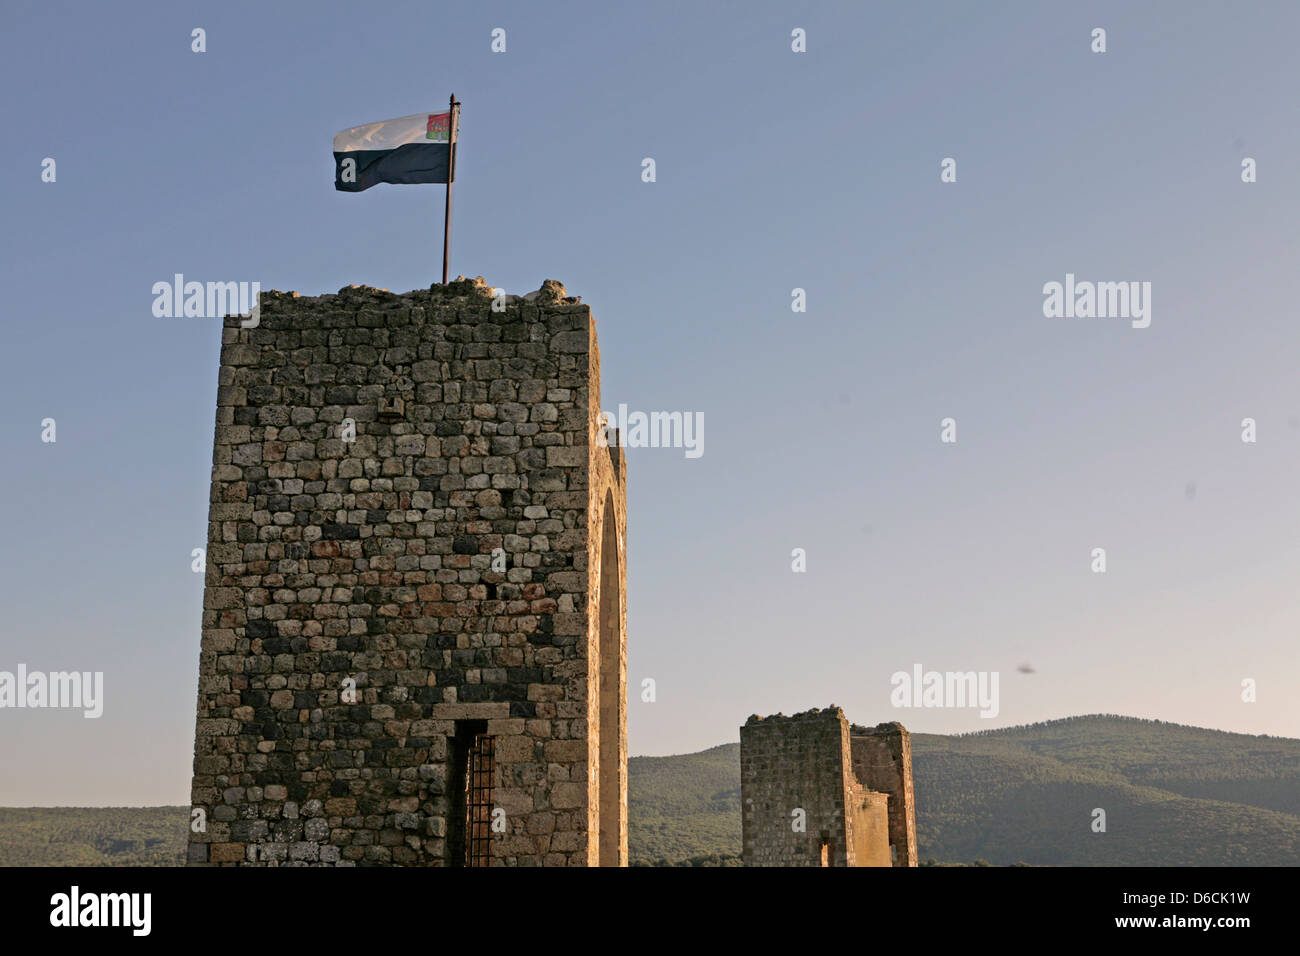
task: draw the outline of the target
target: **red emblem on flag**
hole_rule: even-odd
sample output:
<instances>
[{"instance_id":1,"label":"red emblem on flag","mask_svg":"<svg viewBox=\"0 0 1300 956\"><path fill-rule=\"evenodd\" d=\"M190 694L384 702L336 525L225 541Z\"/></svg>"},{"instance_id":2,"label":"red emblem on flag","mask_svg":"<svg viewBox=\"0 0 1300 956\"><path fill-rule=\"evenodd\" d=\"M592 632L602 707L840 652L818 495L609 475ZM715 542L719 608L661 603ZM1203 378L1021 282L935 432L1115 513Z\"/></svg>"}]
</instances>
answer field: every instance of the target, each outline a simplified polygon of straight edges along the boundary
<instances>
[{"instance_id":1,"label":"red emblem on flag","mask_svg":"<svg viewBox=\"0 0 1300 956\"><path fill-rule=\"evenodd\" d=\"M450 113L446 114L432 114L428 115L426 138L432 140L448 140Z\"/></svg>"}]
</instances>

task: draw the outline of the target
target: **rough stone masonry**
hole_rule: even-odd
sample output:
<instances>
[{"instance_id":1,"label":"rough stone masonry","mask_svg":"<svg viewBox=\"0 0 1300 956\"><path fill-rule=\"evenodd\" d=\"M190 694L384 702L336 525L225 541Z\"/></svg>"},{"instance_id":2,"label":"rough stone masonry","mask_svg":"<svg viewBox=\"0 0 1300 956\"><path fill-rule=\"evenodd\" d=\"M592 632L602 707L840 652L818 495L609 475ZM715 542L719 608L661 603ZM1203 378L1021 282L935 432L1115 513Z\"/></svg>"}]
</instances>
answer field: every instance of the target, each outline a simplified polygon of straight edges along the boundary
<instances>
[{"instance_id":1,"label":"rough stone masonry","mask_svg":"<svg viewBox=\"0 0 1300 956\"><path fill-rule=\"evenodd\" d=\"M233 315L224 323L216 416L188 859L195 865L627 865L625 567L626 467L616 443L599 443L600 355L591 311L551 279L529 296L497 299L480 277L400 295L358 285L318 297L263 292L259 326L245 329Z\"/></svg>"},{"instance_id":2,"label":"rough stone masonry","mask_svg":"<svg viewBox=\"0 0 1300 956\"><path fill-rule=\"evenodd\" d=\"M896 721L869 728L849 724L841 709L833 705L825 710L815 709L790 716L750 717L741 730L742 855L745 866L917 866L917 854L910 734Z\"/></svg>"}]
</instances>

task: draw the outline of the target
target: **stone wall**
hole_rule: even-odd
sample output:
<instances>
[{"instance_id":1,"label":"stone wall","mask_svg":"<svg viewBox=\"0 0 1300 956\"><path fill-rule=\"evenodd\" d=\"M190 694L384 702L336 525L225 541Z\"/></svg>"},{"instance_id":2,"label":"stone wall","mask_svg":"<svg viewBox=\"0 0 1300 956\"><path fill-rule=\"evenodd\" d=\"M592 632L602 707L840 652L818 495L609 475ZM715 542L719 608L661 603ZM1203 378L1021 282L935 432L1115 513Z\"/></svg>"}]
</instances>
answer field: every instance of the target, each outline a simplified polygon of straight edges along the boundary
<instances>
[{"instance_id":1,"label":"stone wall","mask_svg":"<svg viewBox=\"0 0 1300 956\"><path fill-rule=\"evenodd\" d=\"M189 858L193 864L463 865L466 745L492 738L490 864L494 865L626 865L625 464L618 450L598 443L599 355L591 312L555 282L494 312L491 292L480 278L400 295L356 285L319 298L263 292L259 327L245 329L231 316L223 329L212 477L192 801L206 825L191 827Z\"/></svg>"},{"instance_id":2,"label":"stone wall","mask_svg":"<svg viewBox=\"0 0 1300 956\"><path fill-rule=\"evenodd\" d=\"M918 866L910 735L900 722L888 722L869 729L854 724L850 728L850 744L853 774L863 786L889 795L889 842L895 854L894 866Z\"/></svg>"},{"instance_id":3,"label":"stone wall","mask_svg":"<svg viewBox=\"0 0 1300 956\"><path fill-rule=\"evenodd\" d=\"M888 795L864 789L859 786L854 788L850 805L855 809L852 815L852 840L855 850L854 865L861 867L892 867L888 819L888 804L892 801Z\"/></svg>"},{"instance_id":4,"label":"stone wall","mask_svg":"<svg viewBox=\"0 0 1300 956\"><path fill-rule=\"evenodd\" d=\"M901 724L883 724L872 730L850 726L841 709L833 706L788 716L751 717L741 729L742 854L746 866L866 866L915 865L916 843L911 781L910 740ZM797 811L803 811L802 828L794 825Z\"/></svg>"},{"instance_id":5,"label":"stone wall","mask_svg":"<svg viewBox=\"0 0 1300 956\"><path fill-rule=\"evenodd\" d=\"M826 866L849 866L853 852L850 830L845 817L848 792L848 724L839 708L764 718L752 715L741 729L742 854L747 866L821 866L822 846L829 842ZM802 830L793 825L799 810L804 811Z\"/></svg>"}]
</instances>

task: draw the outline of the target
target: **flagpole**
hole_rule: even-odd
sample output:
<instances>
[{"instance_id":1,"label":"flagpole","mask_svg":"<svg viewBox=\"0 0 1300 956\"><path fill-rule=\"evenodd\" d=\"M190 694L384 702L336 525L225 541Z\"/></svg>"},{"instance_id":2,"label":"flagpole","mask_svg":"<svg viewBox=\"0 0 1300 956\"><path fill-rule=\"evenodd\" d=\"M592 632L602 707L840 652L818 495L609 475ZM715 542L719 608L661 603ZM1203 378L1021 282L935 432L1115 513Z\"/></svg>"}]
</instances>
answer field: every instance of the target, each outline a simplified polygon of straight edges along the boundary
<instances>
[{"instance_id":1,"label":"flagpole","mask_svg":"<svg viewBox=\"0 0 1300 956\"><path fill-rule=\"evenodd\" d=\"M444 243L442 273L442 284L447 285L448 278L449 232L450 228L452 183L454 179L455 163L457 115L457 102L453 92L450 99L449 123L448 127L449 145L449 157L448 180L446 188L444 224Z\"/></svg>"}]
</instances>

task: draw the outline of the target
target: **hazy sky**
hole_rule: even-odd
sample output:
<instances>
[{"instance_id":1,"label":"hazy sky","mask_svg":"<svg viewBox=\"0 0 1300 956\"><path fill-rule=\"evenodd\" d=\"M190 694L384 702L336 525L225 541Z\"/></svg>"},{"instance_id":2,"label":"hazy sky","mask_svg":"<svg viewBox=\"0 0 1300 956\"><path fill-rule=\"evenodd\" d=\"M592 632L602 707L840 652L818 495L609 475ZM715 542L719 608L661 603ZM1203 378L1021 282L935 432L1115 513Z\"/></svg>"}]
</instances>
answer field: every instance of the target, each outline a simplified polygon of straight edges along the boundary
<instances>
[{"instance_id":1,"label":"hazy sky","mask_svg":"<svg viewBox=\"0 0 1300 956\"><path fill-rule=\"evenodd\" d=\"M451 269L522 294L555 277L594 308L601 343L604 407L703 412L706 450L629 449L628 600L631 753L687 752L734 739L747 716L838 703L859 724L899 719L913 731L960 732L1093 712L1120 713L1252 733L1300 736L1300 324L1296 312L1300 131L1295 85L1296 4L787 3L703 4L162 3L57 5L7 0L0 40L5 308L0 334L0 429L6 521L0 560L0 669L104 671L105 712L0 709L0 805L186 803L190 782L202 593L190 551L205 544L220 322L153 318L151 286L174 275L320 294L357 282L405 292L439 279L443 188L385 185L356 196L333 190L332 135L347 126L463 103ZM891 708L891 674L923 669L1000 673L1000 710ZM1114 318L1045 318L1043 285L1078 280L1151 282L1151 326ZM1242 158L1257 160L1258 183L1241 182ZM635 693L646 676L658 682L654 704ZM957 182L939 181L944 157L957 160ZM807 550L807 573L791 571L792 548ZM807 30L807 53L791 52L793 28ZM57 443L40 441L44 418L57 420ZM1258 442L1241 441L1244 417L1257 420ZM945 417L957 421L957 442L939 441ZM1106 29L1106 53L1091 52L1093 27ZM206 53L191 52L193 28L206 29ZM1258 681L1258 701L1241 701L1244 678ZM807 312L791 311L793 288L806 289ZM41 182L43 158L56 159L56 182ZM1096 547L1106 548L1107 573L1090 570ZM656 160L657 182L641 181L643 158ZM506 53L489 49L496 27L506 30Z\"/></svg>"}]
</instances>

